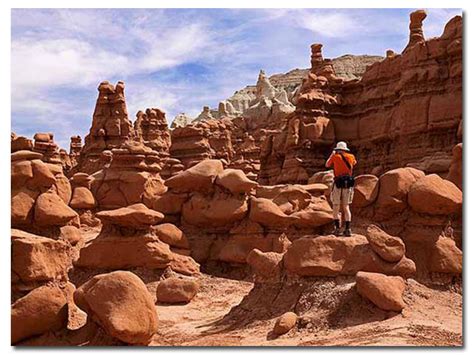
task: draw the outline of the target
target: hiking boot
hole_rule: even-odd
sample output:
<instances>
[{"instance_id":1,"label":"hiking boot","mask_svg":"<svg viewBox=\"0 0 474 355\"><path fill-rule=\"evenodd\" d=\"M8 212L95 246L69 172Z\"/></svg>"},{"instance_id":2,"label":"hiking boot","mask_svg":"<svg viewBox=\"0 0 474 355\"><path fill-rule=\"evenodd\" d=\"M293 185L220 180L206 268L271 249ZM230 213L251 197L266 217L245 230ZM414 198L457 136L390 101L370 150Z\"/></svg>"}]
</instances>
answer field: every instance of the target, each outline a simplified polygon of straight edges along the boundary
<instances>
[{"instance_id":1,"label":"hiking boot","mask_svg":"<svg viewBox=\"0 0 474 355\"><path fill-rule=\"evenodd\" d=\"M334 227L333 234L336 236L340 236L342 235L342 231L340 225L340 221L338 220L334 220Z\"/></svg>"},{"instance_id":2,"label":"hiking boot","mask_svg":"<svg viewBox=\"0 0 474 355\"><path fill-rule=\"evenodd\" d=\"M352 233L351 230L350 226L350 222L346 221L345 224L345 228L343 234L345 236L350 237Z\"/></svg>"}]
</instances>

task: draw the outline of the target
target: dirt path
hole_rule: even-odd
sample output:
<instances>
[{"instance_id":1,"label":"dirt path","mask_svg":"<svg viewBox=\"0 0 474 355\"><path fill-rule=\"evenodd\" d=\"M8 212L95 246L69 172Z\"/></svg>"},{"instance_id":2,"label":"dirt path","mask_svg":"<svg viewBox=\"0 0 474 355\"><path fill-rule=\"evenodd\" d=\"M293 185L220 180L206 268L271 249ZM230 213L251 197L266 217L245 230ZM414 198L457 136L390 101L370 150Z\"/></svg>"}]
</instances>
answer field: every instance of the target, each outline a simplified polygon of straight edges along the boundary
<instances>
[{"instance_id":1,"label":"dirt path","mask_svg":"<svg viewBox=\"0 0 474 355\"><path fill-rule=\"evenodd\" d=\"M455 346L462 345L462 296L459 292L444 290L435 290L424 286L413 280L409 280L405 296L406 307L402 314L394 315L382 313L382 319L365 323L347 326L334 326L315 328L301 321L295 329L280 337L274 337L271 332L275 319L259 319L235 326L231 323L222 323L222 320L234 306L245 307L245 303L240 304L242 300L253 288L253 284L249 282L226 279L202 274L200 292L189 304L168 306L164 305L156 305L160 321L158 332L151 345L160 346L312 346ZM154 289L153 284L148 284L149 288Z\"/></svg>"}]
</instances>

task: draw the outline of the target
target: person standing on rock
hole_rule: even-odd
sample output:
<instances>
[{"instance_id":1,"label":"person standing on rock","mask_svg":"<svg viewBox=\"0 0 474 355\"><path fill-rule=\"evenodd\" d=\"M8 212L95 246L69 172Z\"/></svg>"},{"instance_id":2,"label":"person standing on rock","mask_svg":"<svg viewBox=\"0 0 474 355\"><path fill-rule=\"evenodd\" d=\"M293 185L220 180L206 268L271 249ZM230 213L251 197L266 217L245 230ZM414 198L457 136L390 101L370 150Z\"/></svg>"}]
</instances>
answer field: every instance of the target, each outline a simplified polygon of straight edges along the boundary
<instances>
[{"instance_id":1,"label":"person standing on rock","mask_svg":"<svg viewBox=\"0 0 474 355\"><path fill-rule=\"evenodd\" d=\"M331 192L331 199L333 206L334 226L335 224L334 234L338 236L342 235L347 236L351 236L351 216L350 205L352 202L354 191L354 185L353 168L357 162L355 156L351 154L346 142L339 141L325 164L327 168L332 168L334 172L334 181ZM340 211L341 207L344 215L345 227L343 233L341 230L341 226Z\"/></svg>"}]
</instances>

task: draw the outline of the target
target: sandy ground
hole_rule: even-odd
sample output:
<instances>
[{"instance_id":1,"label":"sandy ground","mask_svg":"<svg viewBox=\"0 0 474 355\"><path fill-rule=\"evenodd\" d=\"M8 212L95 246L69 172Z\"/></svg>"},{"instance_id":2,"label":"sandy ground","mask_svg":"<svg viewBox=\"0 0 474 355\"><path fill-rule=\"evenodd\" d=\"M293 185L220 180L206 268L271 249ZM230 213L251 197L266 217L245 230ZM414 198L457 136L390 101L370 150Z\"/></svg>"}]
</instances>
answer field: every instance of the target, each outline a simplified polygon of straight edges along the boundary
<instances>
[{"instance_id":1,"label":"sandy ground","mask_svg":"<svg viewBox=\"0 0 474 355\"><path fill-rule=\"evenodd\" d=\"M448 286L425 286L414 280L408 280L404 298L406 307L401 314L382 311L355 291L354 279L350 277L319 278L300 280L286 280L282 283L265 285L239 279L244 276L239 270L232 272L223 269L213 275L225 275L226 278L202 273L199 277L200 291L190 303L182 305L156 304L159 321L158 330L150 345L155 346L462 346L462 290L459 281ZM84 327L86 316L82 311L76 310L70 313L69 331L54 338L44 336L26 345L120 345L115 341L91 325ZM299 320L296 327L286 334L276 337L272 332L276 318L287 311L293 311L298 314ZM132 271L143 280L152 295L156 295L156 285L163 271L136 269ZM71 281L78 287L99 271L75 269L70 275ZM96 237L97 230L90 230L87 234L88 239Z\"/></svg>"},{"instance_id":2,"label":"sandy ground","mask_svg":"<svg viewBox=\"0 0 474 355\"><path fill-rule=\"evenodd\" d=\"M244 297L252 290L254 283L202 275L200 292L188 305L156 305L160 321L158 331L151 345L160 346L367 346L462 346L462 296L459 291L449 290L435 290L424 286L413 280L409 280L405 296L406 307L402 314L395 315L375 309L369 302L360 298L351 300L359 305L348 304L359 315L356 319L350 315L351 311L337 315L338 319L325 326L314 326L311 322L311 314L307 320L304 312L296 328L281 337L274 337L271 331L276 318L250 320L255 310L247 309L244 313L249 315L247 322L222 321L232 313L242 313L239 308L245 307ZM366 322L361 322L360 314L369 313ZM347 282L346 289L353 289L353 284ZM154 289L153 284L148 284L149 288Z\"/></svg>"}]
</instances>

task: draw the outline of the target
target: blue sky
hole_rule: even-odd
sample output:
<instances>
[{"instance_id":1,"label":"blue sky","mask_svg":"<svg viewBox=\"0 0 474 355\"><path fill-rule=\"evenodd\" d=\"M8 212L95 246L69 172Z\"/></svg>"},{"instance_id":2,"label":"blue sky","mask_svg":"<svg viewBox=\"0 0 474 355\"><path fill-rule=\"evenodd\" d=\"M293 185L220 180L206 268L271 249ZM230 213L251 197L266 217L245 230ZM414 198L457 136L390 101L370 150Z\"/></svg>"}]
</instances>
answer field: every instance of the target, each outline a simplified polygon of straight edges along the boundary
<instances>
[{"instance_id":1,"label":"blue sky","mask_svg":"<svg viewBox=\"0 0 474 355\"><path fill-rule=\"evenodd\" d=\"M270 74L309 67L311 43L323 43L323 55L328 58L350 53L384 55L386 49L402 51L408 40L409 9L127 9L13 9L12 14L12 132L30 137L36 132L54 132L56 141L64 148L69 149L69 136L79 134L84 138L90 127L98 86L101 81L125 81L129 118L133 121L138 110L157 106L165 111L169 122L181 111L195 118L205 104L216 108L218 103L246 85L255 83L260 69ZM427 9L428 16L424 23L425 37L440 36L445 24L450 18L461 13L459 9Z\"/></svg>"}]
</instances>

